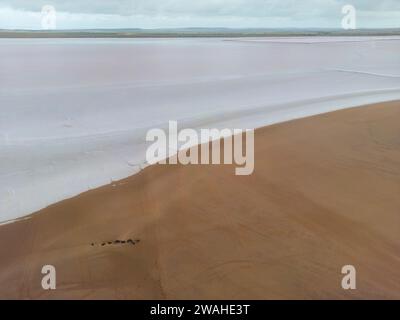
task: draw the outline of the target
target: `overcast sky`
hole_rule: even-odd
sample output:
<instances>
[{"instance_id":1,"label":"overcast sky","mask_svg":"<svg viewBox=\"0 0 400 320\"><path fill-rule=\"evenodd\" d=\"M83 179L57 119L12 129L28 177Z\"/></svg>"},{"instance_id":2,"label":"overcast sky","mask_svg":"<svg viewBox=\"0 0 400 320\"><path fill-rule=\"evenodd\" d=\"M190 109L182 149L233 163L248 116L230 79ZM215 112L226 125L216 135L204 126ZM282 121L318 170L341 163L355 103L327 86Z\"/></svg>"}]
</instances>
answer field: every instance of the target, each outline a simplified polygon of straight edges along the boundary
<instances>
[{"instance_id":1,"label":"overcast sky","mask_svg":"<svg viewBox=\"0 0 400 320\"><path fill-rule=\"evenodd\" d=\"M112 28L155 28L178 27L252 27L285 28L292 27L300 28L321 27L340 28L343 15L341 9L346 4L352 4L357 10L357 28L375 28L400 27L400 0L251 0L0 0L0 29L41 29L41 10L44 5L52 5L57 11L57 29Z\"/></svg>"}]
</instances>

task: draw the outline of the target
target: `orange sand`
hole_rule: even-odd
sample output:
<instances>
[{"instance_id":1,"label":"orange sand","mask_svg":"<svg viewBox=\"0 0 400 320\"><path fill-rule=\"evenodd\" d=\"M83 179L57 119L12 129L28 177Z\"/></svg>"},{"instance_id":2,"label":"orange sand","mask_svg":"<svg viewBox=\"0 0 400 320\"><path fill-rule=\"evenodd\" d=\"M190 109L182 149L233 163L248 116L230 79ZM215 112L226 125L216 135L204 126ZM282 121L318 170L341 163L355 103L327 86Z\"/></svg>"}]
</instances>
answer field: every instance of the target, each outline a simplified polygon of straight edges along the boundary
<instances>
[{"instance_id":1,"label":"orange sand","mask_svg":"<svg viewBox=\"0 0 400 320\"><path fill-rule=\"evenodd\" d=\"M337 299L400 299L400 104L395 102L345 110L271 126L256 131L255 173L250 176L234 176L234 166L153 166L132 177L51 206L34 214L28 219L0 227L0 298L49 299L53 298L118 299ZM349 263L357 268L357 290L347 292L341 288L341 267ZM44 292L41 287L41 267L47 264L55 265L57 272L57 290ZM129 243L113 243L131 239Z\"/></svg>"}]
</instances>

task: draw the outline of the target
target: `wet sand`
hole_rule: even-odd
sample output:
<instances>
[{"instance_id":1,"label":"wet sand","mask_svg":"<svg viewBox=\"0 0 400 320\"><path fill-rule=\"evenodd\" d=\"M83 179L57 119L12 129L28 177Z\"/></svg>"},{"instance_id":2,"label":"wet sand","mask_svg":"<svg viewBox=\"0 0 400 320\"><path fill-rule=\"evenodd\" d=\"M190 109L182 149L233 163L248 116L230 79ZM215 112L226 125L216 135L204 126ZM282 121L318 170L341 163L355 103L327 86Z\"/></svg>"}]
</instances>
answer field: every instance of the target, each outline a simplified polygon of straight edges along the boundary
<instances>
[{"instance_id":1,"label":"wet sand","mask_svg":"<svg viewBox=\"0 0 400 320\"><path fill-rule=\"evenodd\" d=\"M25 299L241 299L400 299L400 102L394 102L335 112L262 128L255 134L255 173L250 176L235 176L232 165L214 166L152 166L125 180L80 195L53 205L24 220L0 227L0 298ZM55 265L57 272L57 290L45 292L41 287L41 267L48 264ZM357 268L357 290L346 291L341 288L342 266L351 264Z\"/></svg>"}]
</instances>

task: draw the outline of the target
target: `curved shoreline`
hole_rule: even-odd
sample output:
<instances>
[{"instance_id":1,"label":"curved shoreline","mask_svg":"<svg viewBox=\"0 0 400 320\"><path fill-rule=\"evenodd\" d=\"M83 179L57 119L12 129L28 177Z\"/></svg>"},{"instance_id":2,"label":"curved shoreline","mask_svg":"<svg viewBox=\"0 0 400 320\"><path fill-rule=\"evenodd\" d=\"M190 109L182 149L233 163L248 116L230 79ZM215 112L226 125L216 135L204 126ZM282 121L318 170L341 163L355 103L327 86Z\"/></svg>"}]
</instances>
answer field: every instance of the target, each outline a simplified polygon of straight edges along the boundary
<instances>
[{"instance_id":1,"label":"curved shoreline","mask_svg":"<svg viewBox=\"0 0 400 320\"><path fill-rule=\"evenodd\" d=\"M357 93L351 93L333 97L323 97L290 103L286 103L265 107L254 107L249 109L232 111L227 113L211 114L205 118L189 120L185 119L181 122L185 128L192 128L196 130L203 128L216 128L220 129L229 128L241 128L245 129L250 127L256 129L283 123L308 117L342 110L363 107L378 103L386 103L400 100L400 89L396 89L377 90L373 93L369 92ZM129 140L129 143L136 147L142 145L142 149L136 152L135 156L135 160L126 160L125 169L119 170L116 176L111 173L104 177L102 182L95 183L89 187L80 186L79 190L74 191L67 195L55 198L52 203L35 206L8 220L0 221L0 225L27 218L33 212L38 211L58 202L75 197L83 193L100 187L106 185L111 181L117 181L129 177L142 171L148 164L143 160L146 148L145 136L148 128L136 128L131 130L120 131L111 135L107 133L102 134L100 138L98 134L85 137L52 138L47 142L63 145L70 143L81 143L83 138L87 140L87 143L92 144L96 141L101 144L106 144L108 140L121 136L123 140ZM26 144L25 143L13 145L11 140L11 146L17 147L30 146L35 146L32 143ZM43 142L41 139L37 139L39 144ZM221 120L215 122L216 117ZM246 127L246 123L252 124ZM130 135L133 131L136 135ZM338 101L343 101L342 105ZM284 107L289 108L287 111ZM367 104L360 104L363 102Z\"/></svg>"},{"instance_id":2,"label":"curved shoreline","mask_svg":"<svg viewBox=\"0 0 400 320\"><path fill-rule=\"evenodd\" d=\"M30 219L0 226L0 298L61 299L82 298L91 299L394 299L399 299L400 224L398 191L400 187L400 134L398 124L400 117L400 102L391 102L343 110L273 125L256 130L255 173L247 177L235 176L231 166L206 166L158 165L149 167L136 175L58 203L31 215ZM58 289L51 292L40 289L41 267L52 263L57 269ZM357 268L357 291L341 290L341 267L350 264ZM131 238L135 245L123 245Z\"/></svg>"},{"instance_id":3,"label":"curved shoreline","mask_svg":"<svg viewBox=\"0 0 400 320\"><path fill-rule=\"evenodd\" d=\"M346 38L346 42L338 42L340 38L321 37L317 38L277 39L283 43L268 42L252 44L226 39L190 39L146 40L96 39L87 40L49 39L29 41L0 39L5 48L0 53L0 59L5 66L0 91L0 103L3 113L0 125L0 221L15 219L81 193L130 176L144 166L146 149L145 136L146 128L157 128L174 120L186 127L208 129L206 127L250 129L343 108L396 99L400 99L400 64L397 53L400 49L400 39L365 37L359 43L356 38ZM354 93L363 95L355 98ZM21 65L20 56L25 59Z\"/></svg>"}]
</instances>

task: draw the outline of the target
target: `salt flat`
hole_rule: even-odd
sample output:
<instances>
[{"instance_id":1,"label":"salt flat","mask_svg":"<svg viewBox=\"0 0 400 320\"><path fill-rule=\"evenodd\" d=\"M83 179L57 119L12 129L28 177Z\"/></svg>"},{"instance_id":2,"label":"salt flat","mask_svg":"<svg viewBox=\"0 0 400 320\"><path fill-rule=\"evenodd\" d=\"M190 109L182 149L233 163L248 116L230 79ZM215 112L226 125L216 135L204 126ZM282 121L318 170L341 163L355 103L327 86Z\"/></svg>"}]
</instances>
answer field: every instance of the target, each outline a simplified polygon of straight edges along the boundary
<instances>
[{"instance_id":1,"label":"salt flat","mask_svg":"<svg viewBox=\"0 0 400 320\"><path fill-rule=\"evenodd\" d=\"M253 128L344 108L400 98L400 37L306 38L258 39L0 39L0 222L19 218L53 203L136 173L145 165L145 134L150 127L166 127L169 120L177 120L183 127L204 128L210 127Z\"/></svg>"}]
</instances>

